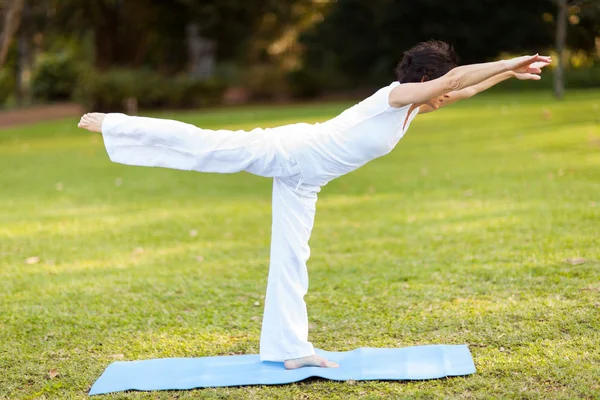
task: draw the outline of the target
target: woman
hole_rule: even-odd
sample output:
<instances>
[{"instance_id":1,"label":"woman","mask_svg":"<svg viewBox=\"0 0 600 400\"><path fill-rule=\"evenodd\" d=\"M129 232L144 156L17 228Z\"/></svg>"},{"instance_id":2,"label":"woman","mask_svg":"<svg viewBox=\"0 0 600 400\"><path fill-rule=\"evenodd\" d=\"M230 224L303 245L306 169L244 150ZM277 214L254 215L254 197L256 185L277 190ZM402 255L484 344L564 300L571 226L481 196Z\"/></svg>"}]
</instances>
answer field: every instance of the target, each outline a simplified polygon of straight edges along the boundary
<instances>
[{"instance_id":1,"label":"woman","mask_svg":"<svg viewBox=\"0 0 600 400\"><path fill-rule=\"evenodd\" d=\"M428 41L417 45L405 53L396 71L398 80L334 118L321 124L296 124L270 129L257 129L250 131L207 130L176 121L111 114L92 113L83 116L78 126L94 132L102 132L109 157L114 162L132 165L158 167L205 172L230 173L245 171L261 176L274 178L272 235L269 273L260 345L260 355L262 361L283 361L286 368L291 369L308 366L333 367L339 366L317 355L308 339L308 319L304 297L308 288L307 262L310 252L308 243L313 225L317 193L330 181L390 152L403 136L417 114L430 112L459 100L466 99L510 77L538 80L541 69L550 63L550 58L537 55L520 57L508 60L456 67L457 57L452 47L441 41Z\"/></svg>"}]
</instances>

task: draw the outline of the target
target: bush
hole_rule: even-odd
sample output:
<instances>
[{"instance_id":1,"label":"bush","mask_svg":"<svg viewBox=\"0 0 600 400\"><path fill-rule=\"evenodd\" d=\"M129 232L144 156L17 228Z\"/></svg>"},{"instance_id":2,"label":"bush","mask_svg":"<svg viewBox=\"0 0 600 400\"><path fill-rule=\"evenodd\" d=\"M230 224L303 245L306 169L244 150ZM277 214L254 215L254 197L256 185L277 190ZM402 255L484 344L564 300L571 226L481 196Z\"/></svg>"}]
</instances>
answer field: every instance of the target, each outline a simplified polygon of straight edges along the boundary
<instances>
[{"instance_id":1,"label":"bush","mask_svg":"<svg viewBox=\"0 0 600 400\"><path fill-rule=\"evenodd\" d=\"M589 68L582 68L567 70L565 74L566 84L566 88L585 88L600 87L600 65L597 64L596 66Z\"/></svg>"},{"instance_id":2,"label":"bush","mask_svg":"<svg viewBox=\"0 0 600 400\"><path fill-rule=\"evenodd\" d=\"M221 101L225 86L217 82L201 82L186 76L167 77L149 70L114 69L101 73L89 70L81 74L77 90L75 94L75 99L89 108L106 111L124 111L126 101L131 98L136 99L139 107L148 109L157 108L192 108L217 104Z\"/></svg>"},{"instance_id":3,"label":"bush","mask_svg":"<svg viewBox=\"0 0 600 400\"><path fill-rule=\"evenodd\" d=\"M174 78L169 79L164 83L169 87L167 100L168 102L167 107L172 108L180 108L201 107L219 104L221 102L226 86L215 81L211 82L200 81L189 76L185 75L181 75Z\"/></svg>"},{"instance_id":4,"label":"bush","mask_svg":"<svg viewBox=\"0 0 600 400\"><path fill-rule=\"evenodd\" d=\"M71 99L78 80L78 68L73 54L69 51L63 51L58 53L47 53L40 57L36 63L32 76L31 89L31 93L34 99L46 101L66 101Z\"/></svg>"},{"instance_id":5,"label":"bush","mask_svg":"<svg viewBox=\"0 0 600 400\"><path fill-rule=\"evenodd\" d=\"M2 68L4 69L0 69L0 106L4 104L8 100L10 96L14 94L16 87L16 83L14 73L15 72L7 68Z\"/></svg>"},{"instance_id":6,"label":"bush","mask_svg":"<svg viewBox=\"0 0 600 400\"><path fill-rule=\"evenodd\" d=\"M317 68L306 67L289 72L287 78L291 95L295 98L302 99L308 99L317 97L329 93L352 93L352 91L357 89L356 83L339 73L339 71L332 67L322 68Z\"/></svg>"},{"instance_id":7,"label":"bush","mask_svg":"<svg viewBox=\"0 0 600 400\"><path fill-rule=\"evenodd\" d=\"M250 92L251 99L256 100L279 100L287 98L288 90L285 73L278 65L266 64L260 64L248 66L244 71L243 76L243 87Z\"/></svg>"},{"instance_id":8,"label":"bush","mask_svg":"<svg viewBox=\"0 0 600 400\"><path fill-rule=\"evenodd\" d=\"M301 99L309 99L317 97L323 93L324 82L321 75L318 70L308 69L298 69L289 73L287 77L290 93L294 98Z\"/></svg>"}]
</instances>

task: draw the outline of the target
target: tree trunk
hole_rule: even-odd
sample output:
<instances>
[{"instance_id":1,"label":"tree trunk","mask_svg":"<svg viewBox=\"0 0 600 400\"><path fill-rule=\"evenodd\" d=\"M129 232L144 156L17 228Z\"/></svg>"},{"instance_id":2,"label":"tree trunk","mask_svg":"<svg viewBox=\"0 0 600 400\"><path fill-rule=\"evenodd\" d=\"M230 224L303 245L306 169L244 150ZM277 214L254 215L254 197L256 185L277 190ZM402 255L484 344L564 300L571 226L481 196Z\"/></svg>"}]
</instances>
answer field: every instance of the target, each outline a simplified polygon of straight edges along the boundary
<instances>
[{"instance_id":1,"label":"tree trunk","mask_svg":"<svg viewBox=\"0 0 600 400\"><path fill-rule=\"evenodd\" d=\"M21 27L18 32L18 51L16 77L16 90L17 102L19 106L22 106L30 103L30 92L31 80L27 77L31 75L32 64L30 40L31 34L29 27L31 26L30 21L31 14L27 3L25 3L21 13Z\"/></svg>"},{"instance_id":2,"label":"tree trunk","mask_svg":"<svg viewBox=\"0 0 600 400\"><path fill-rule=\"evenodd\" d=\"M6 61L7 55L14 36L18 30L20 24L22 11L24 3L24 0L13 0L9 2L4 18L2 31L0 33L0 67L2 67Z\"/></svg>"},{"instance_id":3,"label":"tree trunk","mask_svg":"<svg viewBox=\"0 0 600 400\"><path fill-rule=\"evenodd\" d=\"M186 28L187 34L188 49L190 69L190 74L193 78L206 81L213 76L215 63L215 52L216 46L214 41L202 37L199 33L199 26L195 23L189 23Z\"/></svg>"},{"instance_id":4,"label":"tree trunk","mask_svg":"<svg viewBox=\"0 0 600 400\"><path fill-rule=\"evenodd\" d=\"M94 63L97 70L104 71L110 68L118 62L118 47L120 23L119 14L120 0L113 4L100 0L93 1L89 0L86 5L93 22L92 27L94 38L94 53L95 58Z\"/></svg>"},{"instance_id":5,"label":"tree trunk","mask_svg":"<svg viewBox=\"0 0 600 400\"><path fill-rule=\"evenodd\" d=\"M558 9L557 18L556 43L556 50L558 54L558 63L554 75L554 95L558 100L563 98L565 89L564 74L565 62L564 57L567 29L567 0L557 0Z\"/></svg>"},{"instance_id":6,"label":"tree trunk","mask_svg":"<svg viewBox=\"0 0 600 400\"><path fill-rule=\"evenodd\" d=\"M117 39L113 27L104 28L104 25L99 27L95 27L94 31L95 53L95 66L98 71L106 71L114 64L115 54L115 46Z\"/></svg>"}]
</instances>

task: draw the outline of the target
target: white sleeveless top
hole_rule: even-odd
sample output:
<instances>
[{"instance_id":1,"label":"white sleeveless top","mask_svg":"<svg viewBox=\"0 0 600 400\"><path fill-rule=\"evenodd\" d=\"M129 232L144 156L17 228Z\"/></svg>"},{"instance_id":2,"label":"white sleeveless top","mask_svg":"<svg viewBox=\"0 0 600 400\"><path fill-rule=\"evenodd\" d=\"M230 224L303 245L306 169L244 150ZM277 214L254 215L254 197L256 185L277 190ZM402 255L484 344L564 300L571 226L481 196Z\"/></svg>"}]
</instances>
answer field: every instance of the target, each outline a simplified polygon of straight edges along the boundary
<instances>
[{"instance_id":1,"label":"white sleeveless top","mask_svg":"<svg viewBox=\"0 0 600 400\"><path fill-rule=\"evenodd\" d=\"M394 87L398 86L399 82L395 82L390 85L379 90L373 95L343 112L338 116L321 124L315 124L313 129L305 135L296 136L294 143L289 150L298 164L304 182L321 186L336 178L355 170L373 159L383 156L391 152L407 130L412 120L418 113L418 107L406 118L411 105L407 105L401 108L395 108L389 105L389 94Z\"/></svg>"}]
</instances>

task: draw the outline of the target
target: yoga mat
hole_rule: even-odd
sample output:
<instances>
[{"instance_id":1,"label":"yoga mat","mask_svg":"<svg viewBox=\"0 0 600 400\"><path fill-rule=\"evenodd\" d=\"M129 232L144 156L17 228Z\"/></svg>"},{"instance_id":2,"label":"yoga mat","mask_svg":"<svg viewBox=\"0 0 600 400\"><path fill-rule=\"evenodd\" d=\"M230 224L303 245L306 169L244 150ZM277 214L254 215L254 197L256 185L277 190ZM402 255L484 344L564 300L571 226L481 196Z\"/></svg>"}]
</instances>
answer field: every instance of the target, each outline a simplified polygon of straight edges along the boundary
<instances>
[{"instance_id":1,"label":"yoga mat","mask_svg":"<svg viewBox=\"0 0 600 400\"><path fill-rule=\"evenodd\" d=\"M474 374L475 368L469 349L466 345L429 345L394 349L362 348L346 352L330 352L316 349L316 353L340 364L340 368L330 369L310 367L293 370L286 370L281 362L261 362L258 355L247 355L192 358L171 358L136 361L115 362L110 365L92 387L89 394L93 395L130 390L152 391L157 390L182 390L198 388L253 385L267 385L291 383L314 377L343 381L351 379L356 380L422 380Z\"/></svg>"}]
</instances>

